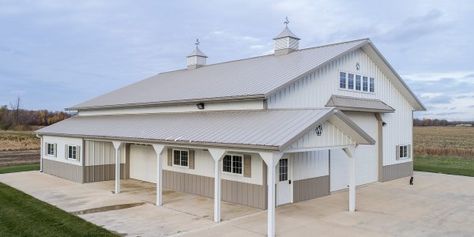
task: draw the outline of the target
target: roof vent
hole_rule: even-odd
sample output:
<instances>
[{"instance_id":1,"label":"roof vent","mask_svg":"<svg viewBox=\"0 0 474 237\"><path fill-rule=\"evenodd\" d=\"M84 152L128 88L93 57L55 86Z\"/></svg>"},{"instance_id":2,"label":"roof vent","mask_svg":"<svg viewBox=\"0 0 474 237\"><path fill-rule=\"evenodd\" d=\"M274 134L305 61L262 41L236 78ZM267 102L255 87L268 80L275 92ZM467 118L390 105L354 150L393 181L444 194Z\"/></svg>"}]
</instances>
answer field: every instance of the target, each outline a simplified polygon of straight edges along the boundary
<instances>
[{"instance_id":1,"label":"roof vent","mask_svg":"<svg viewBox=\"0 0 474 237\"><path fill-rule=\"evenodd\" d=\"M288 27L289 22L288 17L286 17L284 22L285 26L284 30L278 35L274 38L273 38L275 42L274 51L275 55L285 55L292 52L296 50L298 50L300 37L299 39Z\"/></svg>"},{"instance_id":2,"label":"roof vent","mask_svg":"<svg viewBox=\"0 0 474 237\"><path fill-rule=\"evenodd\" d=\"M198 45L200 44L199 39L196 39L195 46L196 44L195 48L190 55L187 56L187 68L190 69L195 69L203 66L206 65L206 61L207 57L199 48Z\"/></svg>"}]
</instances>

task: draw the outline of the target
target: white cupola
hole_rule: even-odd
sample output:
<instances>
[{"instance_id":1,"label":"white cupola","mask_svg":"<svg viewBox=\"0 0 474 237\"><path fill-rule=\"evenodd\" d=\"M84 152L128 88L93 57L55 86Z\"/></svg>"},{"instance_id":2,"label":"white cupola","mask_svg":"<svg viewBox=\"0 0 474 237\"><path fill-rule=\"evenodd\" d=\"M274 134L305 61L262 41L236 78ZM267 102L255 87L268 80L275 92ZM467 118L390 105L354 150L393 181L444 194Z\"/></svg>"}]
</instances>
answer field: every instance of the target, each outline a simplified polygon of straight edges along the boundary
<instances>
[{"instance_id":1,"label":"white cupola","mask_svg":"<svg viewBox=\"0 0 474 237\"><path fill-rule=\"evenodd\" d=\"M274 47L274 51L275 55L284 55L292 52L293 51L298 50L300 37L299 39L288 27L289 21L287 17L286 18L284 22L285 26L285 27L283 31L278 35L274 38L275 43Z\"/></svg>"},{"instance_id":2,"label":"white cupola","mask_svg":"<svg viewBox=\"0 0 474 237\"><path fill-rule=\"evenodd\" d=\"M187 56L187 68L190 69L195 69L203 66L206 65L206 61L207 57L199 48L198 45L200 44L199 39L196 39L195 46L196 44L195 48L190 55Z\"/></svg>"}]
</instances>

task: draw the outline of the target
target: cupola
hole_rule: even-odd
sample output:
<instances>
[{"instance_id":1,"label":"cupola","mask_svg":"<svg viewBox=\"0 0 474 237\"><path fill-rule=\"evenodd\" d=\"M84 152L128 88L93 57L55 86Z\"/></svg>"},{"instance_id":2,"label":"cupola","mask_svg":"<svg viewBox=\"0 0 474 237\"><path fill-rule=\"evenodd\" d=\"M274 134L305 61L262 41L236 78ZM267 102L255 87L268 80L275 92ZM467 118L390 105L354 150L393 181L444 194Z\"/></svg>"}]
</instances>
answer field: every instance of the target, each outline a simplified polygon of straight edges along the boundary
<instances>
[{"instance_id":1,"label":"cupola","mask_svg":"<svg viewBox=\"0 0 474 237\"><path fill-rule=\"evenodd\" d=\"M299 39L288 27L289 21L287 17L286 17L284 22L285 26L285 27L281 33L274 38L273 38L275 43L274 46L274 51L275 55L284 55L292 52L296 50L298 50L300 37Z\"/></svg>"},{"instance_id":2,"label":"cupola","mask_svg":"<svg viewBox=\"0 0 474 237\"><path fill-rule=\"evenodd\" d=\"M190 55L187 56L187 68L190 69L195 69L203 66L206 65L206 61L207 57L199 48L199 43L200 45L199 39L196 39L195 46L195 48Z\"/></svg>"}]
</instances>

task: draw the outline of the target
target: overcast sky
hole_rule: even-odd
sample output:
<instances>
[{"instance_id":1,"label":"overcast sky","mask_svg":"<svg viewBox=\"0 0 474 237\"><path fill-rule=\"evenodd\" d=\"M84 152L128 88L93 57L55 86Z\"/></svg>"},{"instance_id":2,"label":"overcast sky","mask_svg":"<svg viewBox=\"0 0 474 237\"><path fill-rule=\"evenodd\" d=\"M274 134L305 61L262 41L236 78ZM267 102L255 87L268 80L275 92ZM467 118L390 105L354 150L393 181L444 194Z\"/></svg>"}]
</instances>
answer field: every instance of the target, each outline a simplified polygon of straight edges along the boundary
<instances>
[{"instance_id":1,"label":"overcast sky","mask_svg":"<svg viewBox=\"0 0 474 237\"><path fill-rule=\"evenodd\" d=\"M10 104L20 95L24 108L60 110L112 90L161 72L185 67L185 56L192 51L195 38L200 38L201 48L209 57L207 63L212 63L265 54L272 50L272 38L282 30L284 17L289 16L291 30L302 39L300 43L301 48L336 42L369 37L427 107L429 111L417 114L418 117L432 117L462 120L474 120L474 1L414 1L410 0L392 1L312 1L209 1L117 1L95 0L91 1L41 0L28 1L14 0L0 0L0 104Z\"/></svg>"}]
</instances>

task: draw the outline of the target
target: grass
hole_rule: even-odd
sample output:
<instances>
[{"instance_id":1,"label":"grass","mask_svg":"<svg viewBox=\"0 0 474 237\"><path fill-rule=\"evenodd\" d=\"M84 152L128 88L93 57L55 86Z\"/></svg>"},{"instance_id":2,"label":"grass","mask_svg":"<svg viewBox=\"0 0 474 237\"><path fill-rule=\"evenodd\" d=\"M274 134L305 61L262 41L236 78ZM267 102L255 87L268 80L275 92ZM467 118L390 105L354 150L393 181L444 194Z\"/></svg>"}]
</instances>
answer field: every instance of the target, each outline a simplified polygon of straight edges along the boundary
<instances>
[{"instance_id":1,"label":"grass","mask_svg":"<svg viewBox=\"0 0 474 237\"><path fill-rule=\"evenodd\" d=\"M414 163L414 170L421 171L440 173L458 175L470 176L474 177L474 159L469 159L461 157L445 156L415 156Z\"/></svg>"},{"instance_id":2,"label":"grass","mask_svg":"<svg viewBox=\"0 0 474 237\"><path fill-rule=\"evenodd\" d=\"M40 141L35 135L32 131L10 131L0 130L0 151L5 151L28 150L36 150L40 149Z\"/></svg>"},{"instance_id":3,"label":"grass","mask_svg":"<svg viewBox=\"0 0 474 237\"><path fill-rule=\"evenodd\" d=\"M0 167L0 174L17 172L39 170L40 166L39 164L23 164L25 165L20 165L8 166Z\"/></svg>"},{"instance_id":4,"label":"grass","mask_svg":"<svg viewBox=\"0 0 474 237\"><path fill-rule=\"evenodd\" d=\"M75 216L70 214L60 209L46 203L38 200L22 192L8 186L0 182L0 236L118 236L104 229Z\"/></svg>"}]
</instances>

